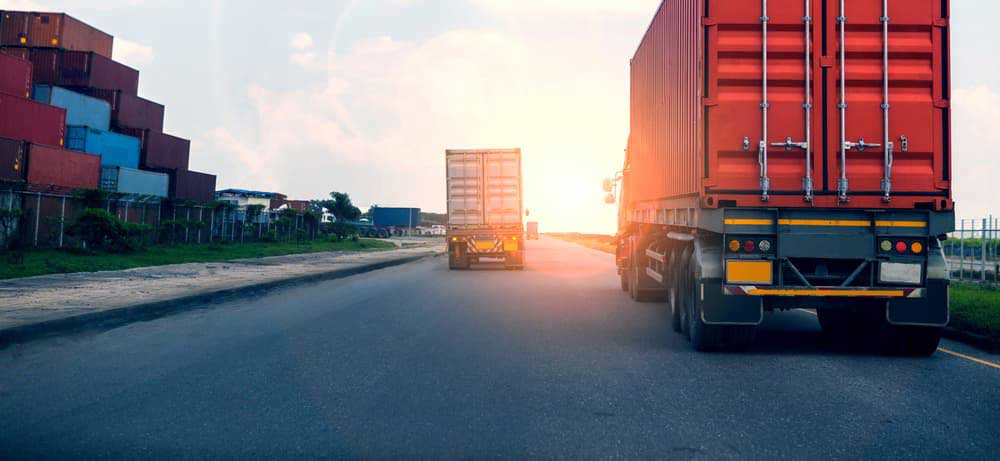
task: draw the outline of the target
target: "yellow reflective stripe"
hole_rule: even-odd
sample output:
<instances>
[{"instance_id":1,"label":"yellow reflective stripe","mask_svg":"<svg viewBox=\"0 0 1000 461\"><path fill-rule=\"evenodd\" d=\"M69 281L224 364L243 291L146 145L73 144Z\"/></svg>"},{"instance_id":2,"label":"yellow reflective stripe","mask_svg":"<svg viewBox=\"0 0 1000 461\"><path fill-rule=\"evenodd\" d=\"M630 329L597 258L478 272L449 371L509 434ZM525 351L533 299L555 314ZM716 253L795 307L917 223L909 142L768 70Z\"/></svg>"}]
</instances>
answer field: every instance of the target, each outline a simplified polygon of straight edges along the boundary
<instances>
[{"instance_id":1,"label":"yellow reflective stripe","mask_svg":"<svg viewBox=\"0 0 1000 461\"><path fill-rule=\"evenodd\" d=\"M901 221L876 221L876 227L893 227L916 228L923 228L927 227L927 222Z\"/></svg>"},{"instance_id":2,"label":"yellow reflective stripe","mask_svg":"<svg viewBox=\"0 0 1000 461\"><path fill-rule=\"evenodd\" d=\"M759 296L792 296L815 297L906 297L905 291L900 290L869 290L865 291L859 290L818 290L784 289L752 289L747 292L748 295Z\"/></svg>"},{"instance_id":3,"label":"yellow reflective stripe","mask_svg":"<svg viewBox=\"0 0 1000 461\"><path fill-rule=\"evenodd\" d=\"M861 220L822 220L800 219L782 219L778 221L780 225L793 226L806 226L829 227L871 227L871 221Z\"/></svg>"},{"instance_id":4,"label":"yellow reflective stripe","mask_svg":"<svg viewBox=\"0 0 1000 461\"><path fill-rule=\"evenodd\" d=\"M726 225L762 225L766 226L773 225L774 221L769 219L726 219L725 222Z\"/></svg>"}]
</instances>

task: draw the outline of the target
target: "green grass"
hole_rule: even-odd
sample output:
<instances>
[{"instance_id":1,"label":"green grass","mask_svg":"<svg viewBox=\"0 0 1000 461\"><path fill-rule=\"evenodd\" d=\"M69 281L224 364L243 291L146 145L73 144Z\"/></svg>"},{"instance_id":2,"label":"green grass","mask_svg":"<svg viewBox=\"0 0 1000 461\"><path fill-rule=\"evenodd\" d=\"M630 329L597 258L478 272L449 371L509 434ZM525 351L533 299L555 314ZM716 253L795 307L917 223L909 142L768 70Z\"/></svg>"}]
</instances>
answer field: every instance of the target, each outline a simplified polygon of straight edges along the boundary
<instances>
[{"instance_id":1,"label":"green grass","mask_svg":"<svg viewBox=\"0 0 1000 461\"><path fill-rule=\"evenodd\" d=\"M963 283L954 283L951 289L951 306L952 326L959 329L993 337L1000 338L1000 290Z\"/></svg>"},{"instance_id":2,"label":"green grass","mask_svg":"<svg viewBox=\"0 0 1000 461\"><path fill-rule=\"evenodd\" d=\"M364 239L357 242L347 241L336 242L328 241L313 241L302 243L263 243L156 246L130 254L79 254L55 250L32 251L25 253L23 263L13 264L6 255L0 254L0 280L51 274L108 271L186 263L215 262L297 254L342 251L378 251L394 248L393 243Z\"/></svg>"}]
</instances>

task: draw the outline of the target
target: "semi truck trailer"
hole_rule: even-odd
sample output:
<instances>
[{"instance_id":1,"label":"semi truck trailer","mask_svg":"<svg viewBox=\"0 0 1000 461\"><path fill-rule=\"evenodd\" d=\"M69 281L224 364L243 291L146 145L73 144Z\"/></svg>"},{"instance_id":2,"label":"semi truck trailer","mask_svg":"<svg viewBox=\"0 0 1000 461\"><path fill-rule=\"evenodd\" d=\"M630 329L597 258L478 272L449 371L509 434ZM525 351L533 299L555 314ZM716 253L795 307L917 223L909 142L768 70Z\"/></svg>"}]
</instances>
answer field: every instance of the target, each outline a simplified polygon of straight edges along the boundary
<instances>
[{"instance_id":1,"label":"semi truck trailer","mask_svg":"<svg viewBox=\"0 0 1000 461\"><path fill-rule=\"evenodd\" d=\"M864 331L889 353L932 355L949 320L949 277L940 242L954 229L950 100L949 1L933 0L664 0L631 61L630 131L623 170L609 184L618 194L617 262L622 288L638 301L666 303L673 327L702 352L750 345L767 311L813 308L825 333L850 338Z\"/></svg>"},{"instance_id":2,"label":"semi truck trailer","mask_svg":"<svg viewBox=\"0 0 1000 461\"><path fill-rule=\"evenodd\" d=\"M496 149L492 150L446 150L448 223L446 237L448 242L450 270L468 269L471 264L485 260L503 260L506 269L521 271L524 267L524 237L522 197L521 149Z\"/></svg>"}]
</instances>

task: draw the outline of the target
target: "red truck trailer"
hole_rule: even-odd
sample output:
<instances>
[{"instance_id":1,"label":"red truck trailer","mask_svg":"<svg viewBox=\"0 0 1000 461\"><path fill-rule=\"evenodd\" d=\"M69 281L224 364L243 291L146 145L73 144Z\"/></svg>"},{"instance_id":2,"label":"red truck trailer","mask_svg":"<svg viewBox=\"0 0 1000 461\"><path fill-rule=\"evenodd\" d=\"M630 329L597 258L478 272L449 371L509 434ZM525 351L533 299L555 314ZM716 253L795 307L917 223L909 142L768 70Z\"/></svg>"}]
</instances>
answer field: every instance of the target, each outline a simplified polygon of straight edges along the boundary
<instances>
[{"instance_id":1,"label":"red truck trailer","mask_svg":"<svg viewBox=\"0 0 1000 461\"><path fill-rule=\"evenodd\" d=\"M948 0L664 0L631 62L631 125L621 182L617 262L623 287L637 300L669 303L674 329L688 336L698 351L749 345L766 311L815 307L824 330L835 335L871 327L888 351L919 355L933 354L948 319L948 275L939 241L955 228L951 184L949 5Z\"/></svg>"}]
</instances>

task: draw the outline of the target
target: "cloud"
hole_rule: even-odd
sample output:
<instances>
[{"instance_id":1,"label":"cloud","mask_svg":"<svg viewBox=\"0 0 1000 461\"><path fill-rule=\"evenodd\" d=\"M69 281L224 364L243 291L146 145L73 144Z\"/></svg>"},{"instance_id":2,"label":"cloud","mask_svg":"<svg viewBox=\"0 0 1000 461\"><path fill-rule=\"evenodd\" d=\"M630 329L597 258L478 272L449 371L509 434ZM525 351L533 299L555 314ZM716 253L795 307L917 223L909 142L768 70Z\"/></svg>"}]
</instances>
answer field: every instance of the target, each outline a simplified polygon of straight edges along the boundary
<instances>
[{"instance_id":1,"label":"cloud","mask_svg":"<svg viewBox=\"0 0 1000 461\"><path fill-rule=\"evenodd\" d=\"M293 52L290 56L290 61L304 68L314 67L317 63L317 55L314 49L315 45L314 39L309 33L301 32L294 35L290 43Z\"/></svg>"},{"instance_id":2,"label":"cloud","mask_svg":"<svg viewBox=\"0 0 1000 461\"><path fill-rule=\"evenodd\" d=\"M982 218L991 213L998 213L997 193L995 187L996 178L1000 175L1000 164L996 159L996 153L1000 151L1000 103L1000 92L985 83L971 87L955 89L952 101L953 106L954 172L953 183L957 212L961 218Z\"/></svg>"},{"instance_id":3,"label":"cloud","mask_svg":"<svg viewBox=\"0 0 1000 461\"><path fill-rule=\"evenodd\" d=\"M135 68L140 68L151 63L155 57L155 53L152 47L121 38L115 36L113 52L113 58L118 61Z\"/></svg>"}]
</instances>

